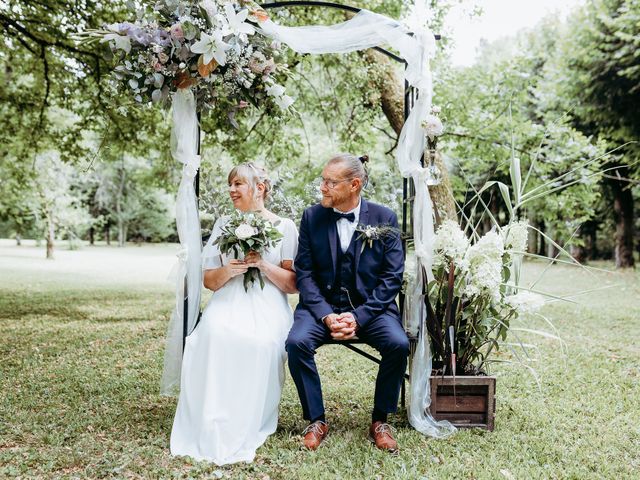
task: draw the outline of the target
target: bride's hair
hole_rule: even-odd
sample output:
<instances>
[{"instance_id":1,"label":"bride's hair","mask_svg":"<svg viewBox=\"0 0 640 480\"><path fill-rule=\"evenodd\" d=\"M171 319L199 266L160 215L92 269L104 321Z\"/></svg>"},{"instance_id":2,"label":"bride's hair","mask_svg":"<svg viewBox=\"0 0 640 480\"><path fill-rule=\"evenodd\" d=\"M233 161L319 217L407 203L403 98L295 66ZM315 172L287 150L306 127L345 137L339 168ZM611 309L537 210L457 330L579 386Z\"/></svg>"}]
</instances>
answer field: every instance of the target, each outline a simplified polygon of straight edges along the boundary
<instances>
[{"instance_id":1,"label":"bride's hair","mask_svg":"<svg viewBox=\"0 0 640 480\"><path fill-rule=\"evenodd\" d=\"M347 178L358 178L361 180L362 188L367 186L369 177L367 169L364 165L369 161L369 157L365 155L358 157L354 155L346 153L341 153L336 155L329 160L328 164L339 163L345 165Z\"/></svg>"},{"instance_id":2,"label":"bride's hair","mask_svg":"<svg viewBox=\"0 0 640 480\"><path fill-rule=\"evenodd\" d=\"M254 197L257 195L257 185L261 183L264 185L263 201L267 200L272 189L272 186L266 170L262 167L251 162L247 162L235 166L230 172L228 176L228 183L231 184L232 180L238 178L247 182L252 190Z\"/></svg>"}]
</instances>

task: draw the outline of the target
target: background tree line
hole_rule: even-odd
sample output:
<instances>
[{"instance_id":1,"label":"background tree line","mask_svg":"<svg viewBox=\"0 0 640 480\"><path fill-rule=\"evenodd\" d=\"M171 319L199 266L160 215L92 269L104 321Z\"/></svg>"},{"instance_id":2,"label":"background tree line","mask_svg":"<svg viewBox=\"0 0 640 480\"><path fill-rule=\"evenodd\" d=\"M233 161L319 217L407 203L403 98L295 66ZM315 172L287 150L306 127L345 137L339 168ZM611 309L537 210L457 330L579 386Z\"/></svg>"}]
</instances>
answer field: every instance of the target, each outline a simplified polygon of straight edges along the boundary
<instances>
[{"instance_id":1,"label":"background tree line","mask_svg":"<svg viewBox=\"0 0 640 480\"><path fill-rule=\"evenodd\" d=\"M551 18L516 38L485 46L476 64L469 68L451 67L448 57L452 39L442 22L455 0L433 2L432 30L442 33L434 74L436 81L435 102L442 107L446 130L440 144L449 178L433 198L451 216L448 199L454 199L461 214L482 221L480 212L470 200L487 179L508 181L510 157L516 155L525 171L534 165L526 181L533 198L518 213L582 259L614 258L618 267L632 266L638 250L637 217L634 208L638 194L638 100L640 85L639 35L640 1L589 0L563 23ZM165 241L174 239L172 199L180 170L169 155L169 111L160 108L134 105L130 98L118 97L109 84L109 52L106 45L87 47L72 38L79 31L134 17L129 1L11 1L0 4L0 114L4 128L0 130L0 237L44 238L52 252L54 238L118 241ZM295 218L314 197L314 183L323 161L338 150L370 155L372 160L369 196L400 209L401 183L394 161L394 149L402 121L401 67L370 51L345 55L299 56L291 54L288 90L295 95L297 113L286 119L274 119L249 111L232 129L227 119L203 115L203 163L201 187L204 228L228 206L225 189L227 170L238 161L254 160L265 164L273 173L276 185L275 208ZM278 22L294 25L343 21L344 12L316 9L270 10ZM407 2L375 0L344 2L398 18L406 12ZM480 196L498 218L507 218L506 206L497 192L488 189ZM531 251L554 255L557 249L540 235L531 236ZM535 196L536 189L551 185L554 194Z\"/></svg>"}]
</instances>

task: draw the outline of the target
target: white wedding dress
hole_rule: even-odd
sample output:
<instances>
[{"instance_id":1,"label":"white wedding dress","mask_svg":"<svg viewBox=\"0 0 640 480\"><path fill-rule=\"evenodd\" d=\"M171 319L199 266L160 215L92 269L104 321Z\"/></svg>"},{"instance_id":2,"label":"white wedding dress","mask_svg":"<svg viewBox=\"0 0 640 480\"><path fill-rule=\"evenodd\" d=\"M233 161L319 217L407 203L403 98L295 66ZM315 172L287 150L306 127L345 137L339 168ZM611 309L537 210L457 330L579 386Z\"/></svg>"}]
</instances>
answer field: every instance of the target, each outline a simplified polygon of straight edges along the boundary
<instances>
[{"instance_id":1,"label":"white wedding dress","mask_svg":"<svg viewBox=\"0 0 640 480\"><path fill-rule=\"evenodd\" d=\"M252 462L256 451L277 428L278 409L285 373L285 340L293 320L287 296L265 277L265 286L263 291L257 281L245 292L243 285L243 275L235 277L212 295L195 330L187 337L182 366L181 389L170 441L172 455L183 455L221 465L238 462ZM297 228L290 219L282 219L277 227L284 236L275 247L264 254L264 259L278 266L282 260L294 260L297 250ZM224 218L215 223L211 238L203 250L203 269L218 268L230 260L211 244L219 236Z\"/></svg>"}]
</instances>

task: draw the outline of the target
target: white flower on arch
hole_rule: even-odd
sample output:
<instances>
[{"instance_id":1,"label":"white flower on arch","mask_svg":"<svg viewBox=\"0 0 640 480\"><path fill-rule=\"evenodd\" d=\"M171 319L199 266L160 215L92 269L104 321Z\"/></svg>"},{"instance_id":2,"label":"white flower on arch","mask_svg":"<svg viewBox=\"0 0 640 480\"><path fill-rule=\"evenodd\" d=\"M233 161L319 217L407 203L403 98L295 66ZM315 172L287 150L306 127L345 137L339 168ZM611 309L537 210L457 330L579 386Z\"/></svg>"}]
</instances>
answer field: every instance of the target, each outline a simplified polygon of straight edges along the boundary
<instances>
[{"instance_id":1,"label":"white flower on arch","mask_svg":"<svg viewBox=\"0 0 640 480\"><path fill-rule=\"evenodd\" d=\"M269 96L273 97L275 103L283 110L287 109L294 103L294 99L288 95L285 94L285 87L278 84L274 84L266 88L266 92Z\"/></svg>"},{"instance_id":2,"label":"white flower on arch","mask_svg":"<svg viewBox=\"0 0 640 480\"><path fill-rule=\"evenodd\" d=\"M191 51L194 53L199 53L203 55L203 64L209 64L214 58L219 65L224 66L226 63L226 52L231 46L223 41L223 36L221 31L214 31L212 35L202 32L200 40L194 43L191 47Z\"/></svg>"},{"instance_id":3,"label":"white flower on arch","mask_svg":"<svg viewBox=\"0 0 640 480\"><path fill-rule=\"evenodd\" d=\"M226 3L224 7L227 23L226 27L222 30L224 35L232 34L237 35L244 34L249 35L253 35L255 31L254 27L244 21L248 18L249 11L246 8L237 13L231 3Z\"/></svg>"}]
</instances>

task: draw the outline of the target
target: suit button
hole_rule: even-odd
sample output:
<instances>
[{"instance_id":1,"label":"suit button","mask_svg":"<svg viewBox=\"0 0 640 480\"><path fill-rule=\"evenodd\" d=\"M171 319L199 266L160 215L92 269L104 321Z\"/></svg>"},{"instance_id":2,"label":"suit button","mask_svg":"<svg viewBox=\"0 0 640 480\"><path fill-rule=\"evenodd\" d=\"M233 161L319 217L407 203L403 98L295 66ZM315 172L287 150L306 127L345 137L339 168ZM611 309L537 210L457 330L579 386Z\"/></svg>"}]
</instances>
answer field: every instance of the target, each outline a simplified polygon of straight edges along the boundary
<instances>
[{"instance_id":1,"label":"suit button","mask_svg":"<svg viewBox=\"0 0 640 480\"><path fill-rule=\"evenodd\" d=\"M331 290L332 289L332 285L328 284L327 285L327 290Z\"/></svg>"}]
</instances>

